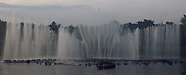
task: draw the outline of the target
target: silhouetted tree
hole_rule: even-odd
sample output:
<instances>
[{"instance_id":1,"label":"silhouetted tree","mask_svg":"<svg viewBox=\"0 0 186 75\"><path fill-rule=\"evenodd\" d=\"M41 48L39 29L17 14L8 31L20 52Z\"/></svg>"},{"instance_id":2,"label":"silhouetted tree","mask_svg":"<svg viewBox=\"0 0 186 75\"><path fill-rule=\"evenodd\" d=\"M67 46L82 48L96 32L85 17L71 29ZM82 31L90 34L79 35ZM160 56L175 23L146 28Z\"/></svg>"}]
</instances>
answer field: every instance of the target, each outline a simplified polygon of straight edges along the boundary
<instances>
[{"instance_id":1,"label":"silhouetted tree","mask_svg":"<svg viewBox=\"0 0 186 75\"><path fill-rule=\"evenodd\" d=\"M60 28L61 24L57 25L56 24L54 20L52 23L52 24L49 25L50 29L51 30L55 32L55 34L58 34L58 29Z\"/></svg>"},{"instance_id":2,"label":"silhouetted tree","mask_svg":"<svg viewBox=\"0 0 186 75\"><path fill-rule=\"evenodd\" d=\"M0 61L2 59L3 55L3 53L5 42L6 31L7 23L6 21L2 21L0 18Z\"/></svg>"},{"instance_id":3,"label":"silhouetted tree","mask_svg":"<svg viewBox=\"0 0 186 75\"><path fill-rule=\"evenodd\" d=\"M143 21L139 21L137 22L138 24L139 29L142 29L153 26L154 25L154 21L153 20L149 20L145 19Z\"/></svg>"},{"instance_id":4,"label":"silhouetted tree","mask_svg":"<svg viewBox=\"0 0 186 75\"><path fill-rule=\"evenodd\" d=\"M167 21L166 24L169 25L175 24L172 22Z\"/></svg>"},{"instance_id":5,"label":"silhouetted tree","mask_svg":"<svg viewBox=\"0 0 186 75\"><path fill-rule=\"evenodd\" d=\"M183 16L180 21L181 23L185 25L186 23L186 15L184 13Z\"/></svg>"}]
</instances>

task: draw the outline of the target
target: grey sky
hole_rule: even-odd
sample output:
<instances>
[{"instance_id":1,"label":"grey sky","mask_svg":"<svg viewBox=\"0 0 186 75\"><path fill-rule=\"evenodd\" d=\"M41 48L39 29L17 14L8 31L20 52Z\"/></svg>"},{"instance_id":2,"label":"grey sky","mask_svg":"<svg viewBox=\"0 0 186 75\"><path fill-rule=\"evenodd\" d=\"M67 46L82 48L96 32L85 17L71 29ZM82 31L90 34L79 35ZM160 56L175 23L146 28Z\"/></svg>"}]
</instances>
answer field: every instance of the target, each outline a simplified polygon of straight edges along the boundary
<instances>
[{"instance_id":1,"label":"grey sky","mask_svg":"<svg viewBox=\"0 0 186 75\"><path fill-rule=\"evenodd\" d=\"M120 22L120 23L135 22L142 20L145 18L148 19L155 20L155 23L159 23L161 21L160 19L160 15L162 15L162 19L164 22L167 21L172 21L176 23L179 23L180 18L186 13L185 6L186 8L186 0L1 0L0 3L0 18L4 20L12 21L16 21L17 22L22 21L38 23L51 23L52 21L56 21L57 23L61 23L64 25L68 25L72 24L75 25L80 24L97 25L107 23L112 20L116 20Z\"/></svg>"},{"instance_id":2,"label":"grey sky","mask_svg":"<svg viewBox=\"0 0 186 75\"><path fill-rule=\"evenodd\" d=\"M33 6L23 5L13 5L2 3L0 3L0 7L3 8L14 8L28 10L34 11L43 10L62 10L76 8L91 8L91 6L85 5L78 5L70 6L66 6L52 5L37 5Z\"/></svg>"}]
</instances>

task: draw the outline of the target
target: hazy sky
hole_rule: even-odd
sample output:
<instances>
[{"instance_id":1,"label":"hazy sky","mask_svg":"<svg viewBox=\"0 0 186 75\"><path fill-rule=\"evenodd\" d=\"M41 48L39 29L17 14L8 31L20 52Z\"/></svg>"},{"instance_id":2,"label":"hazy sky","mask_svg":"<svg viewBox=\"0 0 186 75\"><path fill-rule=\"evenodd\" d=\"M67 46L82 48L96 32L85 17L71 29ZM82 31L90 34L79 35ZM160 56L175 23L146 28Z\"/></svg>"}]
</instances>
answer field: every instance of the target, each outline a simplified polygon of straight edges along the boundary
<instances>
[{"instance_id":1,"label":"hazy sky","mask_svg":"<svg viewBox=\"0 0 186 75\"><path fill-rule=\"evenodd\" d=\"M134 22L132 23L145 19L143 18L154 20L156 24L157 23L160 23L161 19L161 15L162 15L162 19L164 22L168 21L172 21L176 23L179 23L180 18L186 13L186 0L0 0L0 19L10 21L14 21L19 22L21 21L39 23L48 24L54 21L63 25L68 25L72 24L75 25L80 24L97 25L107 23L110 21L115 20L119 21L121 23Z\"/></svg>"}]
</instances>

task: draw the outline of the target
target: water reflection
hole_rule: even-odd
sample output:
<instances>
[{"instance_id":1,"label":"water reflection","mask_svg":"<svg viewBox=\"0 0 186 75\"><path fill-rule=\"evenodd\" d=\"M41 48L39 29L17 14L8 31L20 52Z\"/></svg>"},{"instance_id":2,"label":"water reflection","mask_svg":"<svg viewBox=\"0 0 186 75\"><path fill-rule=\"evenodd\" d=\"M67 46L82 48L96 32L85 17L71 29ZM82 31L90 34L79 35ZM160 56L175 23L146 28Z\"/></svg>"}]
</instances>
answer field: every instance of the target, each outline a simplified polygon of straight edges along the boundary
<instances>
[{"instance_id":1,"label":"water reflection","mask_svg":"<svg viewBox=\"0 0 186 75\"><path fill-rule=\"evenodd\" d=\"M180 73L181 75L185 75L186 73L186 61L185 63L186 59L186 55L181 55L181 57L184 61L185 59L184 63L180 66Z\"/></svg>"},{"instance_id":2,"label":"water reflection","mask_svg":"<svg viewBox=\"0 0 186 75\"><path fill-rule=\"evenodd\" d=\"M186 72L186 63L182 64L175 64L171 66L167 64L163 65L162 63L158 63L153 65L154 64L147 65L149 66L142 65L138 65L130 64L126 65L120 64L122 65L116 65L116 68L112 69L97 70L97 69L96 65L87 66L83 65L76 66L72 65L56 65L46 66L43 64L40 65L35 63L29 63L31 64L23 63L2 63L1 61L0 66L0 74L3 75L35 75L33 74L40 75L124 75L122 74L131 75L160 75L158 74L167 75L184 75Z\"/></svg>"}]
</instances>

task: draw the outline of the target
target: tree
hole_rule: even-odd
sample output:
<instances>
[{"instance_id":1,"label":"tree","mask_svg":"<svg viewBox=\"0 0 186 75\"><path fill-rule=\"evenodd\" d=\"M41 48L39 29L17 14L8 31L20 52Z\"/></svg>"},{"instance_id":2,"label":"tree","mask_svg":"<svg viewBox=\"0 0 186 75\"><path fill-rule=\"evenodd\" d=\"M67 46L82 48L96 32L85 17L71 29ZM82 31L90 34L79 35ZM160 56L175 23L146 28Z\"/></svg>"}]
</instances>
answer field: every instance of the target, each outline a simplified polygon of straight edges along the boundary
<instances>
[{"instance_id":1,"label":"tree","mask_svg":"<svg viewBox=\"0 0 186 75\"><path fill-rule=\"evenodd\" d=\"M49 25L50 29L51 30L55 32L55 34L58 34L58 29L60 28L61 24L57 25L56 24L54 20L52 23L52 24Z\"/></svg>"},{"instance_id":2,"label":"tree","mask_svg":"<svg viewBox=\"0 0 186 75\"><path fill-rule=\"evenodd\" d=\"M185 25L186 23L186 14L183 14L183 16L180 21L181 23Z\"/></svg>"},{"instance_id":3,"label":"tree","mask_svg":"<svg viewBox=\"0 0 186 75\"><path fill-rule=\"evenodd\" d=\"M175 22L171 22L167 21L166 24L169 25L173 25L174 23Z\"/></svg>"}]
</instances>

